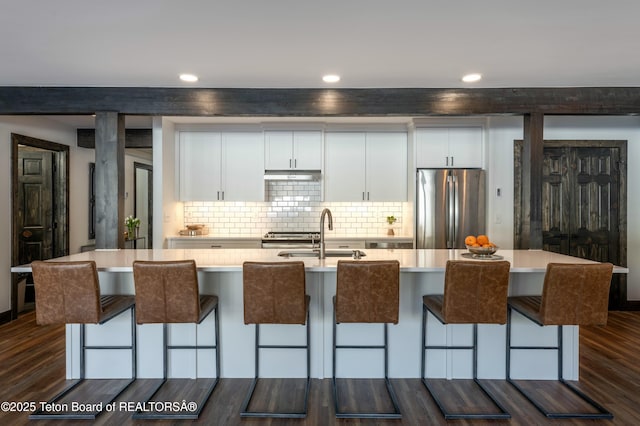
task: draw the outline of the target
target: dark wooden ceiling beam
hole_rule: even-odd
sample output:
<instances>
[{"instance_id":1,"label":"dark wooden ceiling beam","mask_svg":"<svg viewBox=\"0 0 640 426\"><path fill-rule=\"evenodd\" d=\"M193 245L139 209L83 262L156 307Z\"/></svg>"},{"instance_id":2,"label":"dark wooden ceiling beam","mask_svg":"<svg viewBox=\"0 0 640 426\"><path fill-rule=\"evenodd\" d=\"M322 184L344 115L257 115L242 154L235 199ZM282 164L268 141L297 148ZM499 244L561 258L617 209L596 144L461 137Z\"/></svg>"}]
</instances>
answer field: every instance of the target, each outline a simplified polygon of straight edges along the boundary
<instances>
[{"instance_id":1,"label":"dark wooden ceiling beam","mask_svg":"<svg viewBox=\"0 0 640 426\"><path fill-rule=\"evenodd\" d=\"M152 129L125 129L125 148L152 148ZM95 149L96 133L95 129L77 129L77 146L85 148Z\"/></svg>"},{"instance_id":2,"label":"dark wooden ceiling beam","mask_svg":"<svg viewBox=\"0 0 640 426\"><path fill-rule=\"evenodd\" d=\"M530 113L592 115L623 115L640 113L640 87L534 88L449 89L417 88L357 89L241 89L225 88L217 89L195 88L79 87L0 87L0 115L17 114L92 114L98 111L116 111L126 115L191 116L435 116L460 115L523 114Z\"/></svg>"}]
</instances>

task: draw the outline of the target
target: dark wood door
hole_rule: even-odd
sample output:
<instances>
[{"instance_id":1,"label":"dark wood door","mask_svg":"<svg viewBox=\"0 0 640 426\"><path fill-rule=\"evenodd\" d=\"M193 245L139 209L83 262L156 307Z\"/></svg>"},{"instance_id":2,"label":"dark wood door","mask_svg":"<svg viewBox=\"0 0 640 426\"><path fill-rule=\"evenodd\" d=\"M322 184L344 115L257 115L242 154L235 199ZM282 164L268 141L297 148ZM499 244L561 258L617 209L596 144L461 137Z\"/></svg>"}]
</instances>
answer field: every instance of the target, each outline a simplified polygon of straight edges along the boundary
<instances>
[{"instance_id":1,"label":"dark wood door","mask_svg":"<svg viewBox=\"0 0 640 426\"><path fill-rule=\"evenodd\" d=\"M544 146L542 207L543 249L550 251L602 262L609 262L619 265L626 265L626 256L620 249L626 245L621 239L620 220L621 156L620 148L608 146L590 146L586 147L566 146L553 147ZM622 283L619 274L614 274L610 298L610 308L620 308L626 301L626 284Z\"/></svg>"},{"instance_id":2,"label":"dark wood door","mask_svg":"<svg viewBox=\"0 0 640 426\"><path fill-rule=\"evenodd\" d=\"M618 249L620 241L619 224L619 153L617 148L597 147L580 148L572 147L544 148L543 191L543 249L598 261L608 261L619 263Z\"/></svg>"},{"instance_id":3,"label":"dark wood door","mask_svg":"<svg viewBox=\"0 0 640 426\"><path fill-rule=\"evenodd\" d=\"M53 229L55 225L54 220L53 189L53 153L49 151L21 148L18 153L18 182L16 200L18 207L16 222L18 233L18 244L19 264L29 263L35 260L49 259L53 257L54 237Z\"/></svg>"}]
</instances>

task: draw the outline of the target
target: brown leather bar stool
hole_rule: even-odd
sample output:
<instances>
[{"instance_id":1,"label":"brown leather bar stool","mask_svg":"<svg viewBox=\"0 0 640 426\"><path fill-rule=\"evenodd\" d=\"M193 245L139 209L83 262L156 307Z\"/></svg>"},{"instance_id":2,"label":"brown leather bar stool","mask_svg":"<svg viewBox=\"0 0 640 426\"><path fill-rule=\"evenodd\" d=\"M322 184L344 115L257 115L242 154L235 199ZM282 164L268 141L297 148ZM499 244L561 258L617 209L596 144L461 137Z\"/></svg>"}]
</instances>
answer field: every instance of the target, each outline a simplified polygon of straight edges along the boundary
<instances>
[{"instance_id":1,"label":"brown leather bar stool","mask_svg":"<svg viewBox=\"0 0 640 426\"><path fill-rule=\"evenodd\" d=\"M85 350L131 350L132 358L132 368L130 380L116 391L107 402L103 402L103 407L109 404L129 386L136 379L136 349L134 301L133 296L101 296L96 265L94 261L54 262L33 261L32 268L36 297L36 320L39 325L60 324L80 324L80 379L67 387L47 403L55 403L65 396L69 396L71 391L85 381ZM128 310L131 310L131 346L102 346L86 345L85 324L103 324ZM101 412L86 412L74 414L66 412L45 412L40 409L29 416L30 419L95 419ZM86 395L76 397L75 401L87 402Z\"/></svg>"},{"instance_id":2,"label":"brown leather bar stool","mask_svg":"<svg viewBox=\"0 0 640 426\"><path fill-rule=\"evenodd\" d=\"M506 359L507 367L507 380L548 418L569 418L612 419L613 415L596 402L563 378L563 343L562 339L563 325L606 325L608 313L608 305L609 289L612 276L613 265L609 263L595 264L571 264L549 263L547 267L544 280L542 296L520 296L508 298L507 349ZM511 378L511 364L510 359L512 350L557 350L558 381L590 405L596 409L597 413L550 412ZM511 346L511 323L512 311L516 311L539 326L557 326L557 345L549 347L533 346Z\"/></svg>"},{"instance_id":3,"label":"brown leather bar stool","mask_svg":"<svg viewBox=\"0 0 640 426\"><path fill-rule=\"evenodd\" d=\"M306 418L310 380L310 348L309 307L310 297L306 295L306 287L304 262L298 261L291 262L243 262L243 284L244 318L245 324L255 324L255 370L253 382L241 408L241 417L266 417L289 418ZM259 379L259 365L260 349L306 349L306 368L307 372L303 411L289 412L249 411L249 406ZM305 345L269 345L260 343L260 324L297 324L304 325L306 329L306 340Z\"/></svg>"},{"instance_id":4,"label":"brown leather bar stool","mask_svg":"<svg viewBox=\"0 0 640 426\"><path fill-rule=\"evenodd\" d=\"M169 351L173 349L194 349L196 353L200 349L215 349L215 364L216 376L201 397L195 411L185 412L179 411L168 413L136 411L132 418L145 419L197 419L217 384L220 376L219 325L218 304L218 297L211 295L200 295L195 261L191 260L181 261L134 261L133 266L137 312L136 318L137 324L148 324L159 323L163 324L163 379L145 401L150 401L168 381L168 361ZM170 345L168 341L168 324L177 323L193 323L197 326L213 312L215 316L215 345L198 345L196 332L196 345Z\"/></svg>"},{"instance_id":5,"label":"brown leather bar stool","mask_svg":"<svg viewBox=\"0 0 640 426\"><path fill-rule=\"evenodd\" d=\"M507 320L507 303L510 263L506 261L475 261L451 260L446 263L444 290L444 295L427 295L423 297L422 349L421 376L423 383L446 419L507 419L512 416L491 395L477 378L477 336L478 324L505 324ZM483 392L499 409L499 413L484 413L452 412L447 410L426 377L426 352L430 349L472 350L473 356L473 380ZM429 312L442 324L473 324L473 342L471 346L426 345L426 326Z\"/></svg>"},{"instance_id":6,"label":"brown leather bar stool","mask_svg":"<svg viewBox=\"0 0 640 426\"><path fill-rule=\"evenodd\" d=\"M359 418L398 419L402 417L393 387L388 377L388 323L397 324L399 315L399 261L344 261L337 262L337 280L336 295L333 300L334 304L333 333L333 369L332 378L334 398L334 405L337 418ZM386 388L394 408L392 412L381 413L371 412L345 412L340 410L336 379L337 349L382 349L384 353L384 376ZM341 323L384 323L384 345L337 345L337 326Z\"/></svg>"}]
</instances>

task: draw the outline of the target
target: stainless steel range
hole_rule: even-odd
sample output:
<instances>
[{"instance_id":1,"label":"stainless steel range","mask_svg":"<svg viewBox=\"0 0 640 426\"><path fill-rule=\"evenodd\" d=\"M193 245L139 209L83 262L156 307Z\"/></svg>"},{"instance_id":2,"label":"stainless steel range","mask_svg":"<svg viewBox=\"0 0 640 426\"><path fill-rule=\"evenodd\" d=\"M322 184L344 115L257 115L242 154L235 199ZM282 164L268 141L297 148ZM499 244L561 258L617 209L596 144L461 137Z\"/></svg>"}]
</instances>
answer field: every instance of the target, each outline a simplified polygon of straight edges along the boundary
<instances>
[{"instance_id":1,"label":"stainless steel range","mask_svg":"<svg viewBox=\"0 0 640 426\"><path fill-rule=\"evenodd\" d=\"M284 248L288 249L297 248L303 248L312 249L318 247L320 240L320 232L267 232L262 239L262 248Z\"/></svg>"}]
</instances>

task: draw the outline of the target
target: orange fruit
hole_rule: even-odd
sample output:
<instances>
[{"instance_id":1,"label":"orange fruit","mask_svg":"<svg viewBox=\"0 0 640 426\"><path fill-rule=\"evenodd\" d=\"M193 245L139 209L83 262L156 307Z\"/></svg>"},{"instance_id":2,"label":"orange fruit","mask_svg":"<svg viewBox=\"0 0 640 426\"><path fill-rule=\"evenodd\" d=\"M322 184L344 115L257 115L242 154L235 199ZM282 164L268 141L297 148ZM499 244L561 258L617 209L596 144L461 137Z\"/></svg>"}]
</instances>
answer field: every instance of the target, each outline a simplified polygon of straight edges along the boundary
<instances>
[{"instance_id":1,"label":"orange fruit","mask_svg":"<svg viewBox=\"0 0 640 426\"><path fill-rule=\"evenodd\" d=\"M477 243L477 240L475 236L471 235L467 236L466 236L465 240L465 244L468 245L472 246Z\"/></svg>"},{"instance_id":2,"label":"orange fruit","mask_svg":"<svg viewBox=\"0 0 640 426\"><path fill-rule=\"evenodd\" d=\"M477 238L477 243L481 245L484 245L489 243L490 242L488 237L485 235L479 235Z\"/></svg>"}]
</instances>

